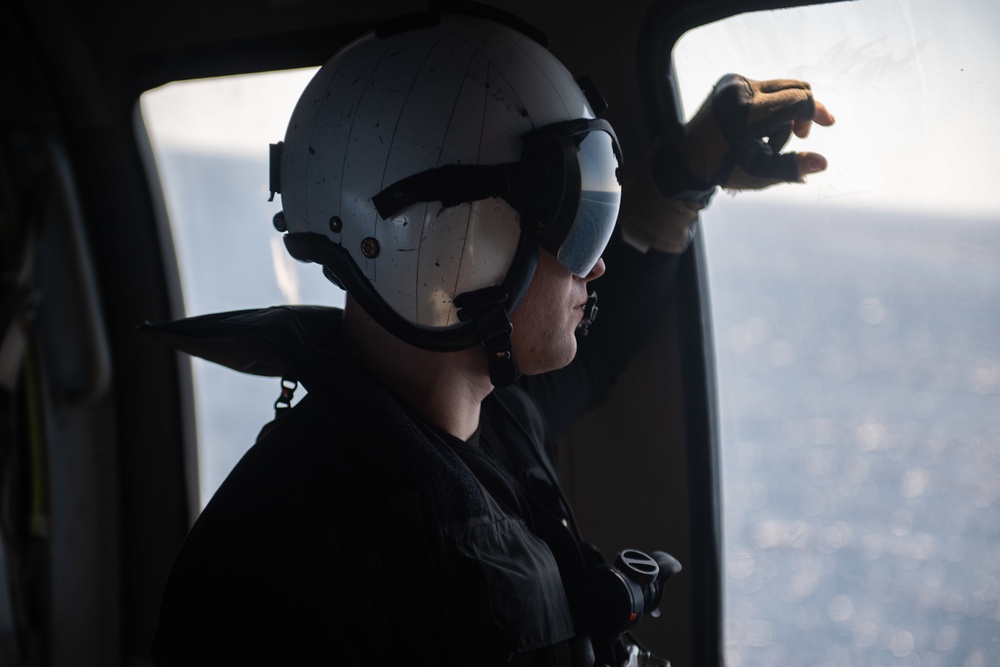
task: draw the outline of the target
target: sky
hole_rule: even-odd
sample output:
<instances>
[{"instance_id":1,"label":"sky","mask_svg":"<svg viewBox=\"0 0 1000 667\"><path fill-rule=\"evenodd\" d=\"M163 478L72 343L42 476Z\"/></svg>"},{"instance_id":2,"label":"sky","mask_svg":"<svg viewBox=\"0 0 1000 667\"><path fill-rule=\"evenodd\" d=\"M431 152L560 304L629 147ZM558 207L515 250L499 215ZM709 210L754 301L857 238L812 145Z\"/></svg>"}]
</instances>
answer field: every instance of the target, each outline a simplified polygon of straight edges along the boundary
<instances>
[{"instance_id":1,"label":"sky","mask_svg":"<svg viewBox=\"0 0 1000 667\"><path fill-rule=\"evenodd\" d=\"M267 155L267 144L283 140L287 124L299 96L315 72L316 68L303 69L170 83L143 94L141 101L143 114L152 142L160 147L219 152L260 159Z\"/></svg>"}]
</instances>

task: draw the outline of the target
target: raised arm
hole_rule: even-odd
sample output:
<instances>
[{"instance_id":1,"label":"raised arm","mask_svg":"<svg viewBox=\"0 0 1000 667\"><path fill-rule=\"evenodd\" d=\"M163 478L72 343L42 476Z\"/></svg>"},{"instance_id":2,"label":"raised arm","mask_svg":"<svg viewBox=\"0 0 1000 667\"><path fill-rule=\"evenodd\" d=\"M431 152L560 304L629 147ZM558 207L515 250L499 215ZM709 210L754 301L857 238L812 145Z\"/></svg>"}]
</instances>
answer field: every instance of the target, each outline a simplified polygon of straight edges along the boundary
<instances>
[{"instance_id":1,"label":"raised arm","mask_svg":"<svg viewBox=\"0 0 1000 667\"><path fill-rule=\"evenodd\" d=\"M594 284L599 296L599 316L587 337L581 338L577 356L568 367L547 374L523 378L520 384L535 397L548 420L552 436L558 436L573 420L605 397L664 310L679 257L689 245L698 216L719 186L732 190L759 189L786 182L802 182L808 174L825 170L828 161L820 154L805 152L780 153L792 134L806 138L813 123L832 126L834 118L824 105L814 99L809 83L787 79L756 81L732 74L722 77L698 111L686 125L659 138L641 160L623 187L622 206L615 235L604 254L608 272Z\"/></svg>"}]
</instances>

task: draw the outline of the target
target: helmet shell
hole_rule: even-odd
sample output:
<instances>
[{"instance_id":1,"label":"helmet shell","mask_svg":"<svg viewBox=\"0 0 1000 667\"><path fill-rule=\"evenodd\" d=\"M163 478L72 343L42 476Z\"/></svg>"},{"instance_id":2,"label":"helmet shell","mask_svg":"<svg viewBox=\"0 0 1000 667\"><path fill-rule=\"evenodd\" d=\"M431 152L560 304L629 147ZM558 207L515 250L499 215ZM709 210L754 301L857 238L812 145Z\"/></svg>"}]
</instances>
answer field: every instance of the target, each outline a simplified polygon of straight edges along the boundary
<instances>
[{"instance_id":1,"label":"helmet shell","mask_svg":"<svg viewBox=\"0 0 1000 667\"><path fill-rule=\"evenodd\" d=\"M515 294L530 282L533 263L518 276L509 275L521 238L517 212L503 199L491 198L444 208L439 202L413 204L384 221L377 213L371 197L404 177L447 164L496 165L520 160L523 133L563 120L595 117L585 96L568 70L537 41L505 25L481 18L443 16L439 24L382 37L367 34L335 55L320 69L304 91L292 115L282 149L280 178L287 231L322 233L346 254L356 270L334 272L339 282L374 316L392 310L408 327L420 330L417 340L427 341L427 332L444 331L470 326L458 320L453 300L458 294L507 283Z\"/></svg>"}]
</instances>

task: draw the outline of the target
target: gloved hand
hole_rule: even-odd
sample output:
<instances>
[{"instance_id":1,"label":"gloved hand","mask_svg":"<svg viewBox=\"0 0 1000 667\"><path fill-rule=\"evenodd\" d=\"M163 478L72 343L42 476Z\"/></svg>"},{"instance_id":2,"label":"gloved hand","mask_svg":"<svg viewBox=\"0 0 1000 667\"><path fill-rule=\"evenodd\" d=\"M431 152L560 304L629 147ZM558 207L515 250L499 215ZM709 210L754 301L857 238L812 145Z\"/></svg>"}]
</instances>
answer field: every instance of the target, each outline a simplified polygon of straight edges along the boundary
<instances>
[{"instance_id":1,"label":"gloved hand","mask_svg":"<svg viewBox=\"0 0 1000 667\"><path fill-rule=\"evenodd\" d=\"M675 253L683 251L689 243L699 211L707 205L718 186L734 189L759 189L782 182L802 182L804 175L824 170L828 163L823 156L807 152L779 154L792 133L800 137L808 136L812 121L822 125L832 125L835 119L822 104L814 100L809 83L792 80L753 81L732 73L722 78L699 110L684 128L657 141L638 166L624 188L621 215L622 229L626 240L643 251L649 248Z\"/></svg>"},{"instance_id":2,"label":"gloved hand","mask_svg":"<svg viewBox=\"0 0 1000 667\"><path fill-rule=\"evenodd\" d=\"M820 155L808 153L779 153L793 133L800 138L807 136L813 121L821 125L831 125L835 120L822 104L814 100L810 85L803 81L780 79L758 82L739 75L731 74L722 77L697 113L686 125L681 151L683 164L690 174L708 186L721 186L731 189L759 189L782 182L801 182L806 174L826 169L826 160Z\"/></svg>"}]
</instances>

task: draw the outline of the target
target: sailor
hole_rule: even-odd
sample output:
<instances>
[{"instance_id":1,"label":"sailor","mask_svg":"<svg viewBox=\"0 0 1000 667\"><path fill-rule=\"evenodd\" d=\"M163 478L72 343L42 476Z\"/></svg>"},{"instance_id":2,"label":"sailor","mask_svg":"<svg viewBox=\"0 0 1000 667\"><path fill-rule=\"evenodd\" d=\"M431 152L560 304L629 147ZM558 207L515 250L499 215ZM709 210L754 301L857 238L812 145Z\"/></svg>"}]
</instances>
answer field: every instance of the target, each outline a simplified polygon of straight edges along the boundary
<instances>
[{"instance_id":1,"label":"sailor","mask_svg":"<svg viewBox=\"0 0 1000 667\"><path fill-rule=\"evenodd\" d=\"M778 154L788 136L834 120L803 82L724 77L687 127L662 139L622 188L623 153L593 85L577 82L531 29L513 19L424 14L416 20L393 22L345 47L322 67L300 97L283 142L272 149L275 188L284 210L274 221L293 257L320 265L328 279L347 290L346 308L286 307L212 315L146 328L151 335L182 349L247 372L284 377L287 388L301 382L309 394L267 426L203 511L178 557L164 595L153 657L156 665L279 664L594 665L620 660L621 640L595 617L590 573L605 564L580 534L556 477L551 444L574 419L603 398L663 310L676 261L690 240L694 222L718 185L745 189L796 180L827 165L818 154ZM601 318L595 323L597 286L601 294Z\"/></svg>"}]
</instances>

